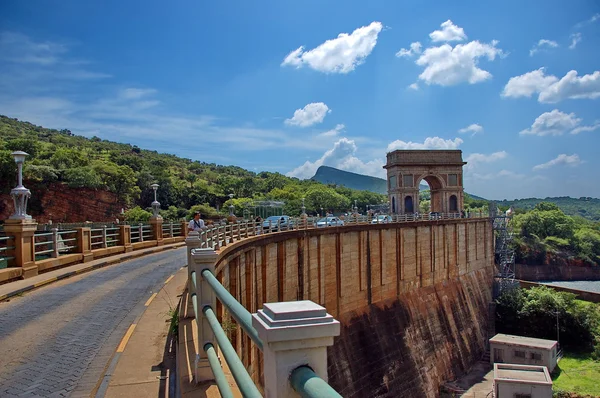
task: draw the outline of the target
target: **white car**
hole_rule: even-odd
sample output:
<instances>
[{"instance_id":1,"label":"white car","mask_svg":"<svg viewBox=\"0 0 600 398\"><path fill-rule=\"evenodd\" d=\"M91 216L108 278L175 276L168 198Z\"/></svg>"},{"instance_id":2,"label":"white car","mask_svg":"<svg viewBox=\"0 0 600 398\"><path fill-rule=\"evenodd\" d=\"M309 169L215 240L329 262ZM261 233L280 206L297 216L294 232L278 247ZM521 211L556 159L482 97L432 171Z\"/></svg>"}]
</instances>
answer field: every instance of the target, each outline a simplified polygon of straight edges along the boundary
<instances>
[{"instance_id":1,"label":"white car","mask_svg":"<svg viewBox=\"0 0 600 398\"><path fill-rule=\"evenodd\" d=\"M316 222L316 227L319 228L324 227L339 226L343 226L345 222L337 217L333 217L329 216L331 217L325 217L321 219Z\"/></svg>"},{"instance_id":2,"label":"white car","mask_svg":"<svg viewBox=\"0 0 600 398\"><path fill-rule=\"evenodd\" d=\"M393 220L392 216L388 215L378 215L372 219L371 224L389 223L393 222Z\"/></svg>"}]
</instances>

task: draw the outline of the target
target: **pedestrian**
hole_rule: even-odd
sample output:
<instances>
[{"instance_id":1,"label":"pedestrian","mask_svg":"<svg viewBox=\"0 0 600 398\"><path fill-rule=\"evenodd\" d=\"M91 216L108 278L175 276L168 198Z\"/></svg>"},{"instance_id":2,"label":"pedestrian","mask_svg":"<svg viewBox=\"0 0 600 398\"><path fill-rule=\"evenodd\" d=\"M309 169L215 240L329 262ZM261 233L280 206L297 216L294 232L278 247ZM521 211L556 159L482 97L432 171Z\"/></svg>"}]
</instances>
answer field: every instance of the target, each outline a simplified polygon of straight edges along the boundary
<instances>
[{"instance_id":1,"label":"pedestrian","mask_svg":"<svg viewBox=\"0 0 600 398\"><path fill-rule=\"evenodd\" d=\"M189 222L188 227L188 231L193 232L191 231L195 231L197 232L202 230L205 229L205 225L204 220L201 219L201 213L199 212L195 212L192 220Z\"/></svg>"}]
</instances>

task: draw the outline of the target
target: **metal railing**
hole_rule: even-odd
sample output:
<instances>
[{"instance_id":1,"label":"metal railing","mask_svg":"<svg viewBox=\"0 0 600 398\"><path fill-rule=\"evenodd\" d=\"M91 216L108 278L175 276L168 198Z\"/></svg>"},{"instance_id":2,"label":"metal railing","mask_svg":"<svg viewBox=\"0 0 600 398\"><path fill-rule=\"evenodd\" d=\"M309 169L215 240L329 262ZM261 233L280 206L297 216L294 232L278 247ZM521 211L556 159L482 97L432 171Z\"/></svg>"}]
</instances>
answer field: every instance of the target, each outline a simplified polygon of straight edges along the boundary
<instances>
[{"instance_id":1,"label":"metal railing","mask_svg":"<svg viewBox=\"0 0 600 398\"><path fill-rule=\"evenodd\" d=\"M201 310L208 323L223 356L240 391L244 397L263 397L260 393L218 320L213 308L209 305L205 305ZM203 269L199 275L205 280L221 303L228 311L260 351L264 351L263 342L260 338L257 331L252 325L252 315L242 304L237 301L217 279L209 269ZM340 398L342 397L326 382L315 374L310 367L303 365L292 370L289 382L294 390L302 397L311 398L323 397ZM232 393L216 355L215 349L212 343L206 343L203 348L207 355L218 388L223 397L231 397ZM191 296L197 327L201 329L197 293L197 278L196 271L191 271L192 292Z\"/></svg>"},{"instance_id":2,"label":"metal railing","mask_svg":"<svg viewBox=\"0 0 600 398\"><path fill-rule=\"evenodd\" d=\"M45 256L55 258L57 258L61 255L72 253L77 247L77 231L73 230L67 230L59 231L58 228L53 228L50 232L34 233L34 250L35 256Z\"/></svg>"},{"instance_id":3,"label":"metal railing","mask_svg":"<svg viewBox=\"0 0 600 398\"><path fill-rule=\"evenodd\" d=\"M163 223L162 228L162 234L163 238L175 237L176 236L181 236L181 223L171 222L167 223Z\"/></svg>"},{"instance_id":4,"label":"metal railing","mask_svg":"<svg viewBox=\"0 0 600 398\"><path fill-rule=\"evenodd\" d=\"M117 227L109 227L104 225L99 228L91 228L91 248L92 250L117 246L120 240L120 229Z\"/></svg>"},{"instance_id":5,"label":"metal railing","mask_svg":"<svg viewBox=\"0 0 600 398\"><path fill-rule=\"evenodd\" d=\"M0 239L0 269L8 265L8 262L15 259L14 254L14 248L15 250L14 241L14 237L10 236L2 236Z\"/></svg>"},{"instance_id":6,"label":"metal railing","mask_svg":"<svg viewBox=\"0 0 600 398\"><path fill-rule=\"evenodd\" d=\"M148 224L140 224L138 225L131 225L130 229L131 239L131 243L142 242L152 240L152 226Z\"/></svg>"}]
</instances>

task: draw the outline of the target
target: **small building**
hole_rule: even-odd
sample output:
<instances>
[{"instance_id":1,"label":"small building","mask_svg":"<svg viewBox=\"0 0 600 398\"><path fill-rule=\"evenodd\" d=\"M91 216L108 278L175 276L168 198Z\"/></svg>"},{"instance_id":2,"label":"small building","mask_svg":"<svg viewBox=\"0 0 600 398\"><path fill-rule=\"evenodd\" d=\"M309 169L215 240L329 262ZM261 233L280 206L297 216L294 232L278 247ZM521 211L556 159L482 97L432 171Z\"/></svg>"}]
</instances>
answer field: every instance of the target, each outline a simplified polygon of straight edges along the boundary
<instances>
[{"instance_id":1,"label":"small building","mask_svg":"<svg viewBox=\"0 0 600 398\"><path fill-rule=\"evenodd\" d=\"M549 372L553 371L557 363L558 353L558 346L557 341L527 337L503 334L497 334L489 340L490 346L490 360L492 364L497 363L505 363L529 365L537 365L547 367Z\"/></svg>"},{"instance_id":2,"label":"small building","mask_svg":"<svg viewBox=\"0 0 600 398\"><path fill-rule=\"evenodd\" d=\"M494 366L494 372L493 389L495 398L552 398L552 380L547 368L543 366L504 364L496 363Z\"/></svg>"}]
</instances>

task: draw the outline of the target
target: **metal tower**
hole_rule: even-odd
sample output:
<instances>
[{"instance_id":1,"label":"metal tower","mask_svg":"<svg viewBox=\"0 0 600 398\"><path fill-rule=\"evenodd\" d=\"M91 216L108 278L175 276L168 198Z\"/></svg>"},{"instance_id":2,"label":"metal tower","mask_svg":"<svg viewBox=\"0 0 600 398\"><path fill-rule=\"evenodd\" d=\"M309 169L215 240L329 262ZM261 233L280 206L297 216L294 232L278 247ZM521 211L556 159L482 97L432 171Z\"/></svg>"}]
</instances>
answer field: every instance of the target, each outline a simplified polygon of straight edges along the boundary
<instances>
[{"instance_id":1,"label":"metal tower","mask_svg":"<svg viewBox=\"0 0 600 398\"><path fill-rule=\"evenodd\" d=\"M494 297L499 296L504 290L509 289L515 286L515 252L512 246L513 235L512 224L512 211L510 210L505 213L500 212L495 202L489 202L489 214L492 220L495 239L495 256L497 271L495 276L496 282L494 292Z\"/></svg>"}]
</instances>

